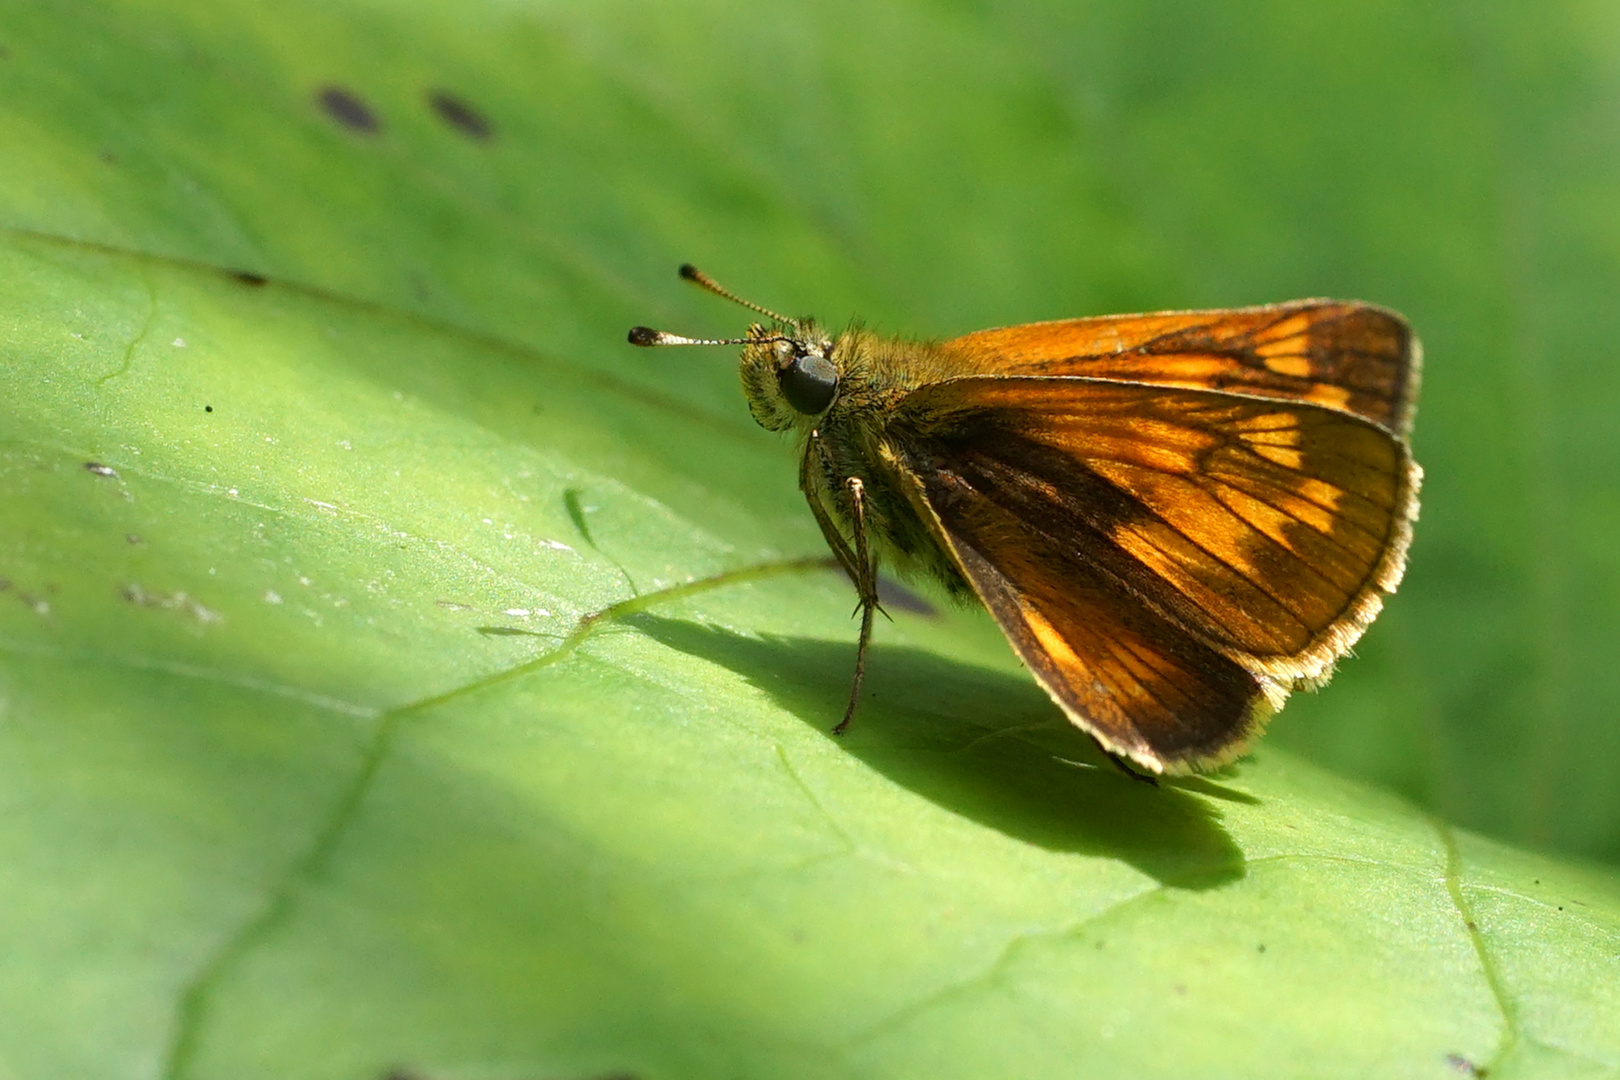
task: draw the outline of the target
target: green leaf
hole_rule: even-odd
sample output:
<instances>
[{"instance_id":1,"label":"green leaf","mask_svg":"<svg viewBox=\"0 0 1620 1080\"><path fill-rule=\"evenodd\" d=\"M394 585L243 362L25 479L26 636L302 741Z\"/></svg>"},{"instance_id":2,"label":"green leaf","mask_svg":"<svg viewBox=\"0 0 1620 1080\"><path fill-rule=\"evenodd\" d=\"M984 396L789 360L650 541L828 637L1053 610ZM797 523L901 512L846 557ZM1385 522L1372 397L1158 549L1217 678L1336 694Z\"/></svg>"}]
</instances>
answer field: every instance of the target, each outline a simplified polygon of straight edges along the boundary
<instances>
[{"instance_id":1,"label":"green leaf","mask_svg":"<svg viewBox=\"0 0 1620 1080\"><path fill-rule=\"evenodd\" d=\"M1620 676L1600 661L1616 621L1615 464L1600 438L1616 400L1612 192L1614 64L1594 12L1136 5L920 8L597 5L579 10L276 3L238 11L155 3L38 6L9 15L0 54L0 793L0 1077L526 1077L1601 1076L1620 1073L1620 879L1455 830L1446 818L1596 856L1620 853L1612 767ZM868 703L848 737L832 739L854 653L849 588L826 568L786 447L751 424L726 358L628 350L628 324L734 331L737 315L673 281L686 257L762 301L933 333L1084 312L1355 293L1406 309L1428 339L1430 366L1418 448L1431 477L1409 584L1331 690L1292 705L1258 753L1224 774L1150 789L1108 770L1018 666L982 613L897 604L874 649ZM1334 773L1391 783L1426 808Z\"/></svg>"}]
</instances>

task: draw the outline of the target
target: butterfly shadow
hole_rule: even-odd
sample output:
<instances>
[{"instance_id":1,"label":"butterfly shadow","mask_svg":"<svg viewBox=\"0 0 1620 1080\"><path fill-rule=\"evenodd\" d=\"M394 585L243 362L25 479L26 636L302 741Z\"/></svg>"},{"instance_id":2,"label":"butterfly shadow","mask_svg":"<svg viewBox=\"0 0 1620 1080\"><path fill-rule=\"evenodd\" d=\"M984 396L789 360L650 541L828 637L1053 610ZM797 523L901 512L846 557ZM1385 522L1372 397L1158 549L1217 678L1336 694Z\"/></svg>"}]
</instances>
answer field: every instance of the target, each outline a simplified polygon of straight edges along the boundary
<instances>
[{"instance_id":1,"label":"butterfly shadow","mask_svg":"<svg viewBox=\"0 0 1620 1080\"><path fill-rule=\"evenodd\" d=\"M778 704L892 781L949 810L1016 839L1052 850L1120 859L1167 885L1197 889L1213 887L1244 876L1245 857L1204 795L1244 799L1206 781L1193 780L1184 791L1176 780L1156 787L1122 774L1073 726L1030 678L955 661L911 647L873 646L862 706L846 736L829 734L845 707L854 654L850 644L795 637L753 637L677 619L643 613L625 621L663 645L726 667L767 693Z\"/></svg>"}]
</instances>

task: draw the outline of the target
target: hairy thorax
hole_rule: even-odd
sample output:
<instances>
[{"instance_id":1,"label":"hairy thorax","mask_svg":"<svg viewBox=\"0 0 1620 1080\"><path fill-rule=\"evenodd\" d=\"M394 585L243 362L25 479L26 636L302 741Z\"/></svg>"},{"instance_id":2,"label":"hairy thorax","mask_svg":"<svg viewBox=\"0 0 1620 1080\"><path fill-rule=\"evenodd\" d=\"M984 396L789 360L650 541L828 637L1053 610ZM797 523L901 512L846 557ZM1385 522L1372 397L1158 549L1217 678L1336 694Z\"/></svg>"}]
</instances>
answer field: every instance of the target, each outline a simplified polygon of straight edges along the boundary
<instances>
[{"instance_id":1,"label":"hairy thorax","mask_svg":"<svg viewBox=\"0 0 1620 1080\"><path fill-rule=\"evenodd\" d=\"M909 477L900 445L905 438L902 403L914 390L966 374L964 359L936 344L878 336L857 325L830 339L811 324L800 328L801 339L813 351L819 346L837 374L837 389L825 412L810 416L794 408L783 396L778 377L783 355L778 345L766 342L773 332L763 327L751 328L750 337L758 339L744 348L741 376L754 417L769 430L795 430L804 460L800 478L807 497L825 506L847 537L855 527L848 479L857 477L863 485L867 536L879 545L881 562L905 575L931 577L956 594L971 591L920 509L920 488Z\"/></svg>"}]
</instances>

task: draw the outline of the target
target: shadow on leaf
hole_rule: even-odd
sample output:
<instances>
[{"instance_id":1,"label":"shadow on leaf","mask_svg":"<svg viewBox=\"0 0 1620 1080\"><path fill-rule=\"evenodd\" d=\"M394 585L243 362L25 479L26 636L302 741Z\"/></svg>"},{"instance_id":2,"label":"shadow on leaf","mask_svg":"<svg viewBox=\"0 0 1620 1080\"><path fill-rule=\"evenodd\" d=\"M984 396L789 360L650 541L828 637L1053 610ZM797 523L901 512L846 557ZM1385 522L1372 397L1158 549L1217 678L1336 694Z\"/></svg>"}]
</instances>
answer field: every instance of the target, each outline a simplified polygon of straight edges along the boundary
<instances>
[{"instance_id":1,"label":"shadow on leaf","mask_svg":"<svg viewBox=\"0 0 1620 1080\"><path fill-rule=\"evenodd\" d=\"M1240 878L1244 872L1244 857L1208 802L1169 783L1156 789L1119 774L1083 734L1073 727L1032 680L951 660L910 647L875 646L871 653L862 708L838 745L893 781L950 810L1017 839L1052 850L1122 859L1165 884L1202 889ZM625 621L661 644L731 669L770 695L783 708L826 733L842 714L852 672L852 646L807 638L751 637L679 620L644 614ZM1224 790L1206 780L1193 781L1201 789Z\"/></svg>"}]
</instances>

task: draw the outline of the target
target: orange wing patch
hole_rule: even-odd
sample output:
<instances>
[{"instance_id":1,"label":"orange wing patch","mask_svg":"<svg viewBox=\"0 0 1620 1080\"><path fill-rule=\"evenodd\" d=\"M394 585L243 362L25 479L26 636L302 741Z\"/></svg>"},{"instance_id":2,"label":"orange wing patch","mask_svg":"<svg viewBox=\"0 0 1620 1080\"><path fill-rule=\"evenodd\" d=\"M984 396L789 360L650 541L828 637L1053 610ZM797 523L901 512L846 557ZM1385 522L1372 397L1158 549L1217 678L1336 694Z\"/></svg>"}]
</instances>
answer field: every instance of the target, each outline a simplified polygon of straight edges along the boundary
<instances>
[{"instance_id":1,"label":"orange wing patch","mask_svg":"<svg viewBox=\"0 0 1620 1080\"><path fill-rule=\"evenodd\" d=\"M1224 393L1076 378L989 378L956 379L917 390L903 402L891 431L947 537L973 547L1020 590L1061 595L1063 588L1102 584L1260 677L1284 683L1320 679L1360 635L1398 582L1416 506L1417 471L1401 442L1379 426L1347 413L1305 404ZM983 502L1043 541L1044 560L1020 559L1012 544L996 539L1011 527L976 524L955 507Z\"/></svg>"},{"instance_id":2,"label":"orange wing patch","mask_svg":"<svg viewBox=\"0 0 1620 1080\"><path fill-rule=\"evenodd\" d=\"M967 577L1032 673L1071 719L1112 753L1122 755L1153 771L1176 773L1211 767L1237 756L1286 697L1287 686L1246 670L1100 580L1088 584L1052 572L1066 561L1049 538L1037 534L987 500L941 500L936 491L923 508L940 528ZM927 508L942 504L938 516Z\"/></svg>"},{"instance_id":3,"label":"orange wing patch","mask_svg":"<svg viewBox=\"0 0 1620 1080\"><path fill-rule=\"evenodd\" d=\"M943 349L960 357L966 370L987 374L1042 376L1076 376L1228 391L1303 401L1355 414L1404 436L1410 425L1421 350L1407 323L1396 313L1368 304L1323 300L1304 300L1283 304L1209 312L1178 312L1051 321L975 332L944 343Z\"/></svg>"}]
</instances>

